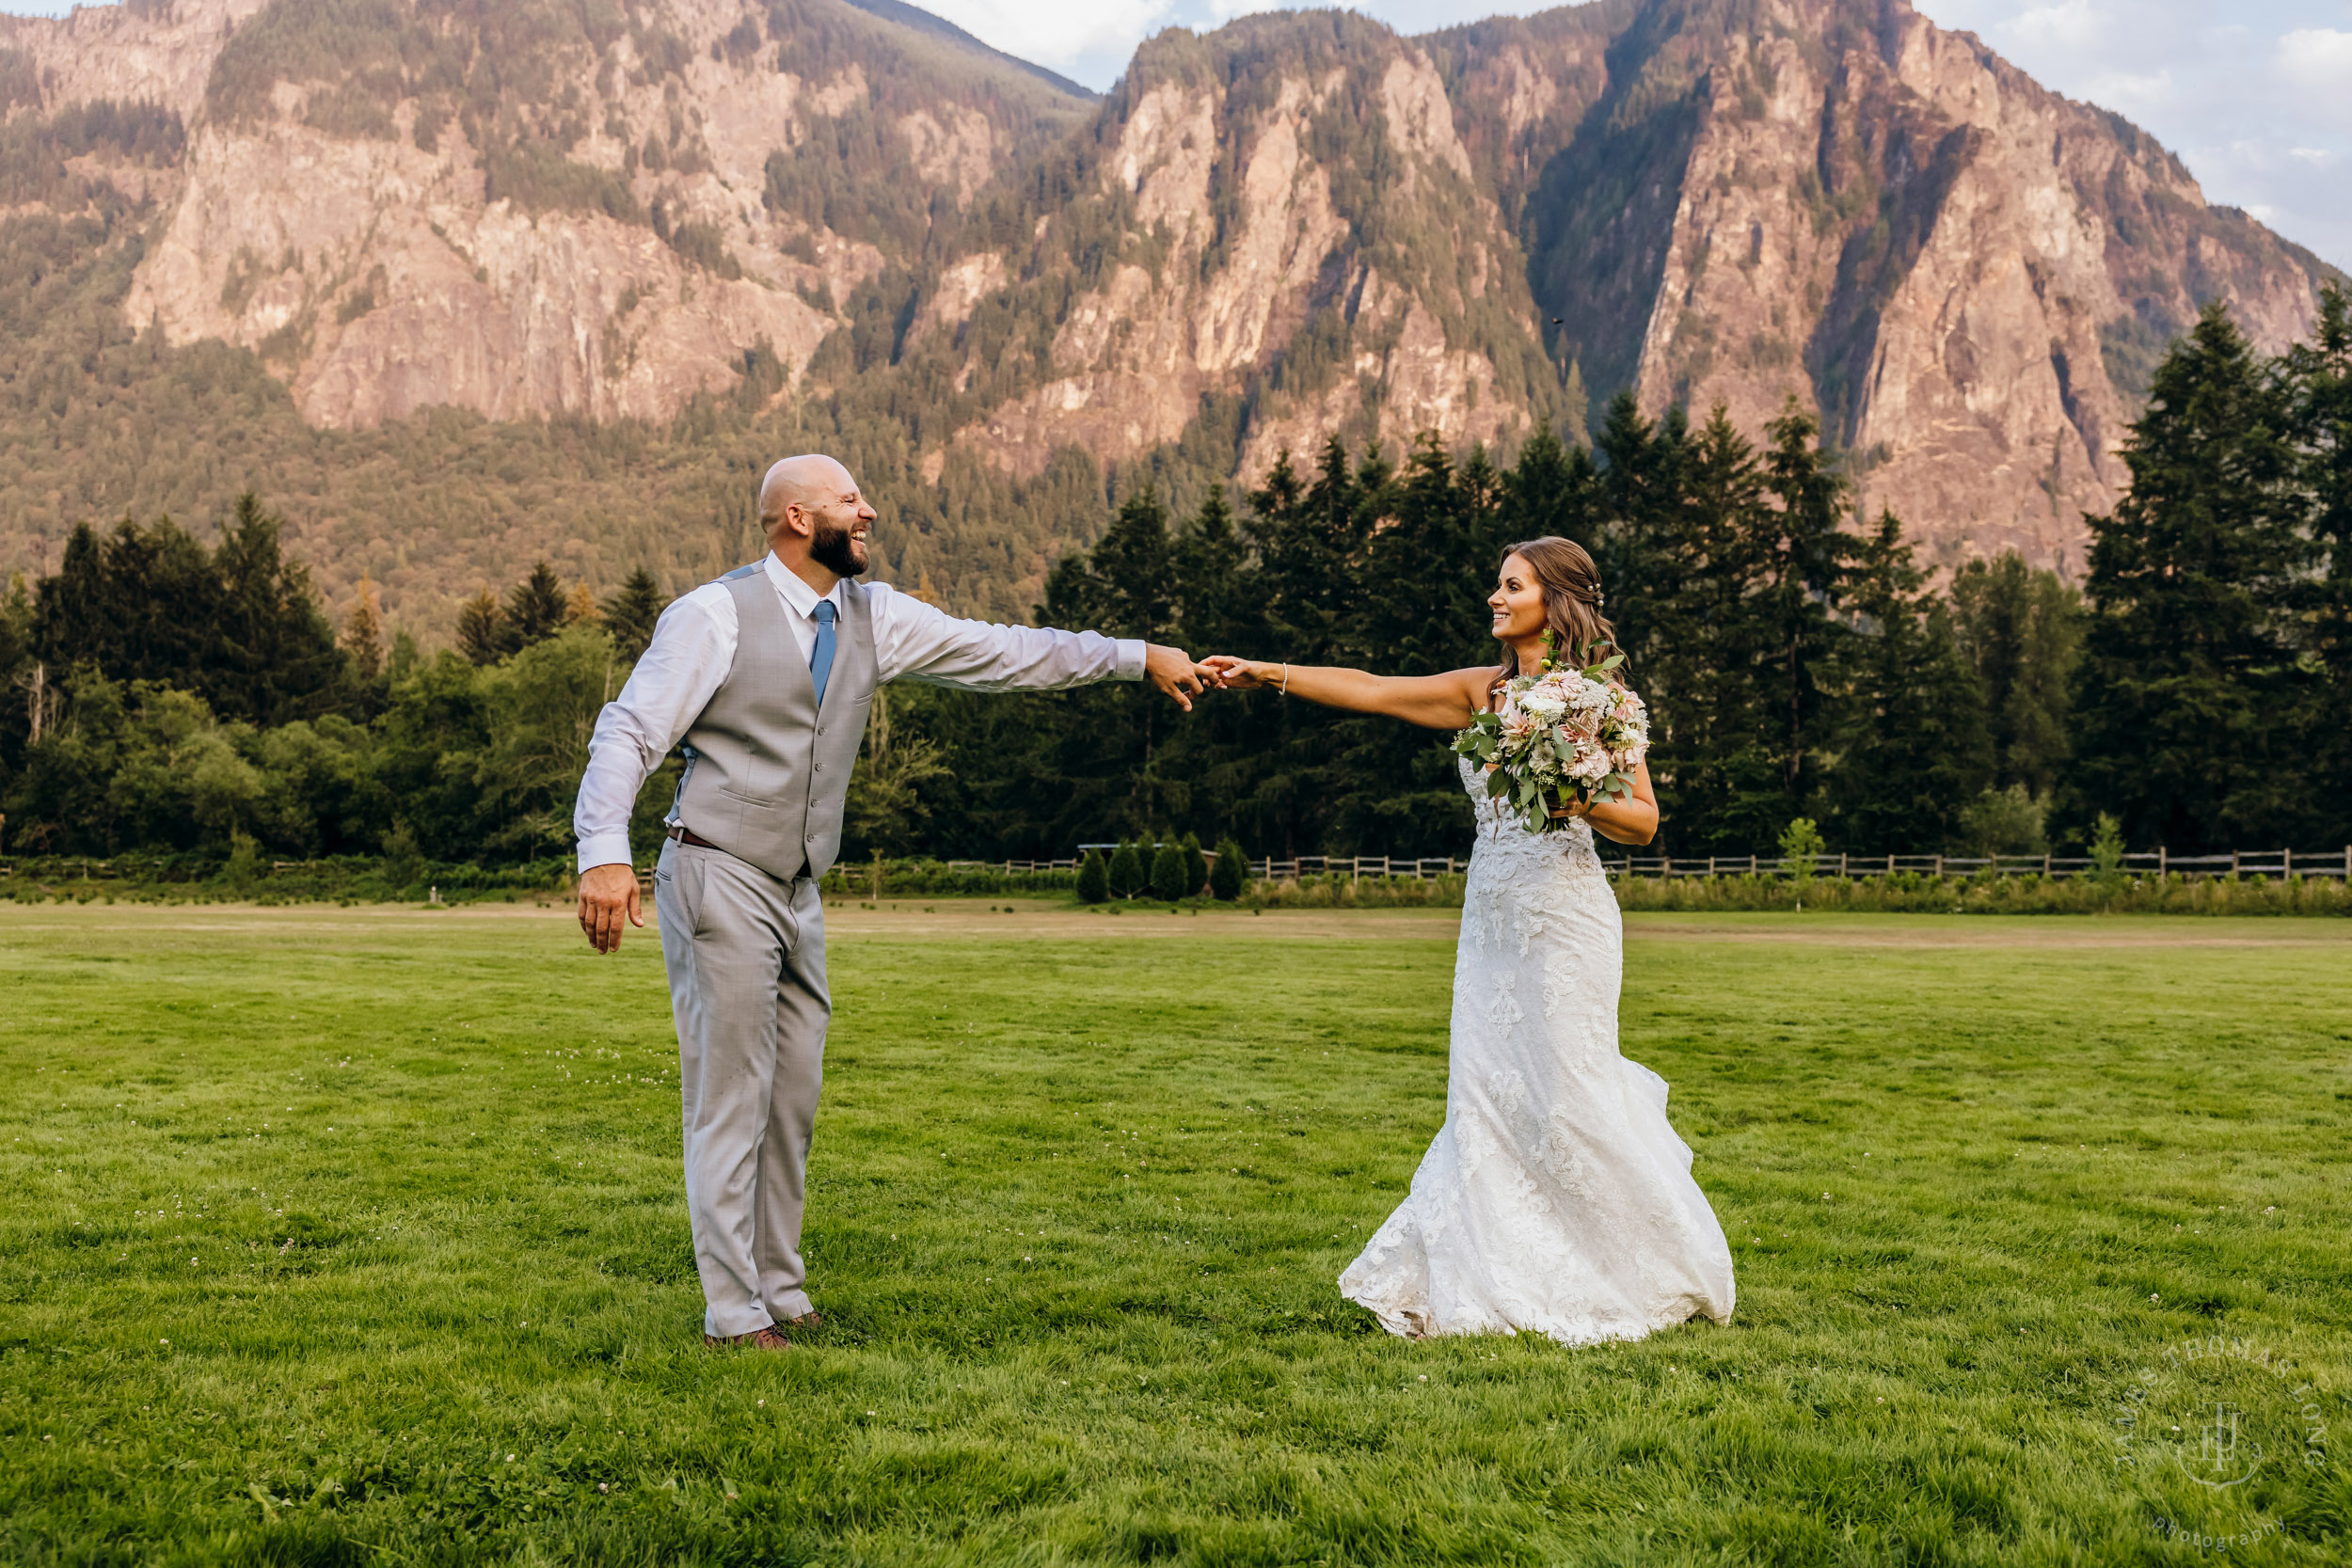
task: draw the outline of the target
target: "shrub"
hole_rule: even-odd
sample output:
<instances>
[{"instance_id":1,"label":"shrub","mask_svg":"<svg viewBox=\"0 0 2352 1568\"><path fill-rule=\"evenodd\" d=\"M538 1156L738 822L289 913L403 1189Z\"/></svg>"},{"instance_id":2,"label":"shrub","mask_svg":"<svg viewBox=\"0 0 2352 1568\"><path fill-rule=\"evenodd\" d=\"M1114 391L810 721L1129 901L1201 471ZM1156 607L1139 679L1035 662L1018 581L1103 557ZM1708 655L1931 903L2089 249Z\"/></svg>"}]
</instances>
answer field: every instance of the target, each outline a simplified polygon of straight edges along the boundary
<instances>
[{"instance_id":1,"label":"shrub","mask_svg":"<svg viewBox=\"0 0 2352 1568\"><path fill-rule=\"evenodd\" d=\"M1240 899L1247 878L1247 867L1242 851L1236 841L1227 838L1218 843L1216 859L1209 868L1207 881L1212 895L1220 901L1232 902Z\"/></svg>"},{"instance_id":2,"label":"shrub","mask_svg":"<svg viewBox=\"0 0 2352 1568\"><path fill-rule=\"evenodd\" d=\"M2104 812L2097 816L2094 836L2089 847L2089 857L2091 861L2090 879L2101 886L2113 887L2122 880L2125 851L2119 820L2111 815Z\"/></svg>"},{"instance_id":3,"label":"shrub","mask_svg":"<svg viewBox=\"0 0 2352 1568\"><path fill-rule=\"evenodd\" d=\"M1144 890L1146 876L1143 861L1136 846L1123 841L1110 859L1107 867L1107 884L1110 896L1130 900Z\"/></svg>"},{"instance_id":4,"label":"shrub","mask_svg":"<svg viewBox=\"0 0 2352 1568\"><path fill-rule=\"evenodd\" d=\"M1152 859L1150 878L1152 895L1154 898L1173 903L1187 895L1191 890L1186 887L1186 857L1181 846L1173 842L1162 844Z\"/></svg>"},{"instance_id":5,"label":"shrub","mask_svg":"<svg viewBox=\"0 0 2352 1568\"><path fill-rule=\"evenodd\" d=\"M1790 822L1780 836L1779 847L1788 873L1798 882L1807 882L1813 877L1816 860L1823 853L1824 843L1813 819L1799 816Z\"/></svg>"},{"instance_id":6,"label":"shrub","mask_svg":"<svg viewBox=\"0 0 2352 1568\"><path fill-rule=\"evenodd\" d=\"M2045 803L2035 799L2023 784L2012 784L2003 790L1987 789L1966 808L1962 824L1963 839L1973 854L1982 856L2042 854L2048 848L2044 826Z\"/></svg>"},{"instance_id":7,"label":"shrub","mask_svg":"<svg viewBox=\"0 0 2352 1568\"><path fill-rule=\"evenodd\" d=\"M1183 858L1185 896L1195 896L1201 893L1207 881L1207 862L1197 835L1188 832L1181 841L1179 846Z\"/></svg>"},{"instance_id":8,"label":"shrub","mask_svg":"<svg viewBox=\"0 0 2352 1568\"><path fill-rule=\"evenodd\" d=\"M1108 865L1100 849L1088 852L1078 871L1076 889L1080 901L1089 904L1101 904L1110 897Z\"/></svg>"}]
</instances>

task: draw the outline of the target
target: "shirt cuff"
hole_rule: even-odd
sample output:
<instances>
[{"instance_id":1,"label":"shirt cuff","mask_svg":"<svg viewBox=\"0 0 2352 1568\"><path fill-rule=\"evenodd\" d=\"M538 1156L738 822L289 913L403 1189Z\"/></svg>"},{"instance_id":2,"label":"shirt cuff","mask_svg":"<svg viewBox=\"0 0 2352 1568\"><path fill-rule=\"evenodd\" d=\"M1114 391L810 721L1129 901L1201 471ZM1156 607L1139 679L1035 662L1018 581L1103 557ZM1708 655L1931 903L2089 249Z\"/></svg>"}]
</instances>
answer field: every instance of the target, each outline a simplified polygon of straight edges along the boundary
<instances>
[{"instance_id":1,"label":"shirt cuff","mask_svg":"<svg viewBox=\"0 0 2352 1568\"><path fill-rule=\"evenodd\" d=\"M1116 655L1113 678L1121 681L1137 681L1144 678L1147 644L1144 641L1136 639L1121 639L1115 641Z\"/></svg>"},{"instance_id":2,"label":"shirt cuff","mask_svg":"<svg viewBox=\"0 0 2352 1568\"><path fill-rule=\"evenodd\" d=\"M627 830L596 833L580 841L578 870L582 873L601 864L618 863L633 865Z\"/></svg>"}]
</instances>

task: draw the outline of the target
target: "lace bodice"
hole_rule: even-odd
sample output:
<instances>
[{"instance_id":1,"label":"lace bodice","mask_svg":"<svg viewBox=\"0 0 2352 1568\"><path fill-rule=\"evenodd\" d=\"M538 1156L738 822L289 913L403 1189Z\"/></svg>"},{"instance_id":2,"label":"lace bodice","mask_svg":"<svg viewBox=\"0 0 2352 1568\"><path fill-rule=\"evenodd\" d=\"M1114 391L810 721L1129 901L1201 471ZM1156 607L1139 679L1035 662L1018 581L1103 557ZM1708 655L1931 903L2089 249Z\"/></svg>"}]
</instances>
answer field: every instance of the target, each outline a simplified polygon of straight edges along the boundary
<instances>
[{"instance_id":1,"label":"lace bodice","mask_svg":"<svg viewBox=\"0 0 2352 1568\"><path fill-rule=\"evenodd\" d=\"M1569 1343L1636 1338L1695 1315L1726 1320L1734 1304L1730 1254L1711 1210L1690 1174L1692 1154L1667 1123L1665 1082L1617 1052L1616 1012L1621 978L1621 920L1586 823L1536 835L1488 799L1477 765L1460 758L1461 776L1479 817L1457 950L1445 1121L1414 1178L1409 1195L1342 1278L1343 1292L1373 1309L1392 1332L1410 1334L1537 1331Z\"/></svg>"},{"instance_id":2,"label":"lace bodice","mask_svg":"<svg viewBox=\"0 0 2352 1568\"><path fill-rule=\"evenodd\" d=\"M1589 824L1581 819L1572 821L1563 830L1540 834L1530 832L1516 815L1486 793L1485 770L1469 757L1457 758L1458 774L1471 801L1478 827L1472 864L1481 857L1517 866L1524 864L1532 874L1546 877L1584 874L1605 879L1606 873L1596 848Z\"/></svg>"}]
</instances>

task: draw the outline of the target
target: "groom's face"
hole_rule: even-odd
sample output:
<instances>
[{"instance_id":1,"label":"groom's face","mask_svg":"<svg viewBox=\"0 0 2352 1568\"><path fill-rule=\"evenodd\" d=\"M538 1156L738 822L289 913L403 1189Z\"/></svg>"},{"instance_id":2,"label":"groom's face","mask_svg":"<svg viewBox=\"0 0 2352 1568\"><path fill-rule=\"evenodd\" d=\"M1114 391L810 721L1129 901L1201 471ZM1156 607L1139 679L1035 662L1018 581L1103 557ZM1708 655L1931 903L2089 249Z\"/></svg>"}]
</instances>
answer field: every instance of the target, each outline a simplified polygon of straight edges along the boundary
<instances>
[{"instance_id":1,"label":"groom's face","mask_svg":"<svg viewBox=\"0 0 2352 1568\"><path fill-rule=\"evenodd\" d=\"M810 529L809 556L840 577L859 577L868 569L870 555L866 536L877 515L846 468L839 468L803 503Z\"/></svg>"}]
</instances>

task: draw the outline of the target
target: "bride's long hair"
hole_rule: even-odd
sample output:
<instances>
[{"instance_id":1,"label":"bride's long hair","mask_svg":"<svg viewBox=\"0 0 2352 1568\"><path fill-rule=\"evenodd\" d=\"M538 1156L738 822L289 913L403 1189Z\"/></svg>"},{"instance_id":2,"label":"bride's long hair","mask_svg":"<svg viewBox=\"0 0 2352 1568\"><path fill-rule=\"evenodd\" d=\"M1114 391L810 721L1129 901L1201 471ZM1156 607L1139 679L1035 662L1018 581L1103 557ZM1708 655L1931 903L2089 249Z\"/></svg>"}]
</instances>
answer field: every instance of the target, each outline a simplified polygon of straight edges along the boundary
<instances>
[{"instance_id":1,"label":"bride's long hair","mask_svg":"<svg viewBox=\"0 0 2352 1568\"><path fill-rule=\"evenodd\" d=\"M1554 657L1587 663L1621 651L1617 644L1613 626L1602 611L1604 597L1596 562L1583 546L1565 537L1546 536L1508 546L1502 560L1518 555L1528 562L1543 592L1548 623L1554 639ZM1516 652L1506 649L1497 686L1519 673Z\"/></svg>"}]
</instances>

